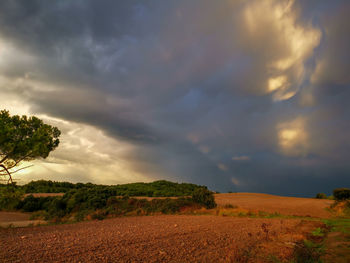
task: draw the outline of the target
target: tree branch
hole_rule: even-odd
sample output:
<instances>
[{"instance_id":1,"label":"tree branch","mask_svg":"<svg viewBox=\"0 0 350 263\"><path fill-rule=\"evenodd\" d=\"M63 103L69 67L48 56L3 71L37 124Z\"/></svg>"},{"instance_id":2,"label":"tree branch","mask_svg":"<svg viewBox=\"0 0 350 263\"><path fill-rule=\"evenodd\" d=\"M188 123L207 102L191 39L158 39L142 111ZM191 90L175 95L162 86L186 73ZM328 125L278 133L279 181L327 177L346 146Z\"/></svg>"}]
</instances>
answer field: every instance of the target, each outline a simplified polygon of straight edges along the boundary
<instances>
[{"instance_id":1,"label":"tree branch","mask_svg":"<svg viewBox=\"0 0 350 263\"><path fill-rule=\"evenodd\" d=\"M0 163L2 163L8 158L8 154L7 156L6 154L4 158L0 160Z\"/></svg>"},{"instance_id":2,"label":"tree branch","mask_svg":"<svg viewBox=\"0 0 350 263\"><path fill-rule=\"evenodd\" d=\"M27 155L16 161L17 160L14 160L14 164L9 167L7 167L7 170L9 170L17 166L20 162L25 160L27 158L32 154L32 151L27 154ZM6 171L4 170L0 170L0 172Z\"/></svg>"},{"instance_id":3,"label":"tree branch","mask_svg":"<svg viewBox=\"0 0 350 263\"><path fill-rule=\"evenodd\" d=\"M9 177L8 184L10 181L13 185L13 182L11 174L6 167L2 164L0 164L0 166L4 168L4 169L7 173L7 174Z\"/></svg>"},{"instance_id":4,"label":"tree branch","mask_svg":"<svg viewBox=\"0 0 350 263\"><path fill-rule=\"evenodd\" d=\"M21 170L23 170L27 168L29 168L35 165L28 165L30 166L23 167L19 169L18 169L15 171L9 173L13 174ZM1 175L7 175L7 173L5 174L0 174ZM4 171L3 169L2 171Z\"/></svg>"}]
</instances>

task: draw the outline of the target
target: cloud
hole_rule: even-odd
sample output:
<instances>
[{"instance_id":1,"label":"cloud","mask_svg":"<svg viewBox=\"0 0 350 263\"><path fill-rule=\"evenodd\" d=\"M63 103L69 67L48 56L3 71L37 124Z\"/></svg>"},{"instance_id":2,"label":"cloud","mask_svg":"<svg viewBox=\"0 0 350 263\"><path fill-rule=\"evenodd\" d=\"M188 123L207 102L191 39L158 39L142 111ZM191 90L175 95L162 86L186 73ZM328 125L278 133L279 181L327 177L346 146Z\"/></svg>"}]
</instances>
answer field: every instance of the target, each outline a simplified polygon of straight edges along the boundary
<instances>
[{"instance_id":1,"label":"cloud","mask_svg":"<svg viewBox=\"0 0 350 263\"><path fill-rule=\"evenodd\" d=\"M217 165L220 170L225 172L228 171L228 167L224 164L220 163Z\"/></svg>"},{"instance_id":2,"label":"cloud","mask_svg":"<svg viewBox=\"0 0 350 263\"><path fill-rule=\"evenodd\" d=\"M203 153L204 154L208 154L210 152L210 148L204 145L200 145L202 146L199 146L199 151Z\"/></svg>"},{"instance_id":3,"label":"cloud","mask_svg":"<svg viewBox=\"0 0 350 263\"><path fill-rule=\"evenodd\" d=\"M277 125L279 146L283 154L291 156L300 156L308 154L308 144L310 139L306 130L305 123L307 122L302 118L298 118L289 122L281 123Z\"/></svg>"},{"instance_id":4,"label":"cloud","mask_svg":"<svg viewBox=\"0 0 350 263\"><path fill-rule=\"evenodd\" d=\"M252 159L248 156L244 155L240 156L236 156L232 157L232 160L237 161L248 161Z\"/></svg>"},{"instance_id":5,"label":"cloud","mask_svg":"<svg viewBox=\"0 0 350 263\"><path fill-rule=\"evenodd\" d=\"M122 141L116 140L107 136L100 130L92 126L62 120L42 115L37 115L47 123L59 127L62 132L61 141L59 146L47 159L35 161L33 167L22 171L16 174L16 179L23 183L31 180L43 178L59 181L88 182L93 181L97 183L115 183L113 184L128 182L150 181L154 179L152 176L146 173L142 174L134 170L132 164L128 158L133 150L132 146Z\"/></svg>"},{"instance_id":6,"label":"cloud","mask_svg":"<svg viewBox=\"0 0 350 263\"><path fill-rule=\"evenodd\" d=\"M231 178L232 183L236 186L239 186L241 183L239 180L234 177Z\"/></svg>"},{"instance_id":7,"label":"cloud","mask_svg":"<svg viewBox=\"0 0 350 263\"><path fill-rule=\"evenodd\" d=\"M348 52L344 52L347 48L350 42L350 38L348 33L348 29L344 26L348 21L348 14L350 10L350 3L345 3L347 4L337 7L337 19L333 16L326 16L323 18L325 25L325 39L319 55L316 60L316 68L311 78L312 83L316 85L348 85L350 81L349 71L350 65Z\"/></svg>"},{"instance_id":8,"label":"cloud","mask_svg":"<svg viewBox=\"0 0 350 263\"><path fill-rule=\"evenodd\" d=\"M256 77L252 80L248 80L255 92L267 93L271 93L275 101L287 100L295 96L305 78L305 73L306 69L305 64L306 60L312 55L314 49L319 45L321 33L320 30L312 26L311 23L298 23L298 14L295 9L298 4L293 1L278 1L270 0L268 1L251 1L247 3L242 13L243 27L247 33L242 35L242 49L254 55L254 62L255 72L260 71ZM256 80L260 81L257 83L251 83Z\"/></svg>"},{"instance_id":9,"label":"cloud","mask_svg":"<svg viewBox=\"0 0 350 263\"><path fill-rule=\"evenodd\" d=\"M349 113L348 45L347 12L349 8L346 1L257 1L156 1L101 1L49 2L37 1L5 0L0 3L0 80L1 108L11 109L11 113L36 114L54 122L63 130L62 144L36 175L44 176L47 170L52 178L105 182L127 182L160 178L205 184L214 189L223 190L230 186L246 191L294 194L300 189L300 194L315 195L340 181L345 185L350 182L344 175L350 171L346 158L350 152L348 141ZM313 177L328 183L303 188ZM233 183L229 171L233 172L240 185ZM279 190L277 183L291 187ZM27 179L35 173L27 173ZM101 163L108 164L105 170Z\"/></svg>"}]
</instances>

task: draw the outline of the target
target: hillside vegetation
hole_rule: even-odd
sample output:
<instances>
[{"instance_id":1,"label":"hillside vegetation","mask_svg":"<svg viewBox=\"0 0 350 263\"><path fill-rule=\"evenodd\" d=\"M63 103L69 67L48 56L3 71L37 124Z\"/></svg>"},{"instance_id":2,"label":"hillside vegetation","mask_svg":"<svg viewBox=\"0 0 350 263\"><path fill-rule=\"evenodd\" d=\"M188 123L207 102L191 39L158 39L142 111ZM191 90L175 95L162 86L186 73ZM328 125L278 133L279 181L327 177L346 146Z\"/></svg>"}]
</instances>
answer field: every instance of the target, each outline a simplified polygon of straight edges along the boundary
<instances>
[{"instance_id":1,"label":"hillside vegetation","mask_svg":"<svg viewBox=\"0 0 350 263\"><path fill-rule=\"evenodd\" d=\"M203 207L210 208L216 207L213 193L206 188L208 187L184 183L180 184L166 181L158 181L150 183L139 183L120 185L95 185L90 183L84 184L80 183L76 184L47 181L36 181L23 186L9 185L0 187L0 210L10 211L17 210L28 212L35 212L34 216L47 220L49 219L59 221L74 218L79 221L90 217L98 219L102 219L106 217L110 217L126 215L147 215L157 213L162 213L166 214L179 212L182 209L190 209ZM34 197L33 195L23 196L28 192L32 193L45 192L64 192L63 196ZM180 197L174 199L168 198L148 200L132 198L134 196L166 197L175 196Z\"/></svg>"},{"instance_id":2,"label":"hillside vegetation","mask_svg":"<svg viewBox=\"0 0 350 263\"><path fill-rule=\"evenodd\" d=\"M193 191L198 188L202 188L203 186L187 183L176 183L163 180L156 181L148 183L141 183L143 182L126 184L114 185L98 185L90 183L81 183L59 182L43 180L39 180L37 181L32 181L29 183L22 186L16 186L20 189L25 193L66 193L71 190L88 189L108 189L109 191L113 191L114 194L120 196L137 196L160 197L183 196L188 196L192 195ZM6 185L2 185L3 187Z\"/></svg>"}]
</instances>

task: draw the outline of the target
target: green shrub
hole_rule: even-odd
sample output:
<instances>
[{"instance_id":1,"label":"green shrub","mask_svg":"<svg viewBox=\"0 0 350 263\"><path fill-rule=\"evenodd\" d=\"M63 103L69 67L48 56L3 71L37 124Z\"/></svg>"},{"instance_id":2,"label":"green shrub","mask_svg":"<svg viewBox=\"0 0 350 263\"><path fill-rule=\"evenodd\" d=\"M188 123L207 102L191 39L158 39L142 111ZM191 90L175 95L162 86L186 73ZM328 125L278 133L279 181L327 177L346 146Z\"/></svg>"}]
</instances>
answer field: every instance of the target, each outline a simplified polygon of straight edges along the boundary
<instances>
[{"instance_id":1,"label":"green shrub","mask_svg":"<svg viewBox=\"0 0 350 263\"><path fill-rule=\"evenodd\" d=\"M177 196L191 196L194 190L201 187L197 185L193 184L185 183L176 183L163 180L156 181L149 183L134 183L118 185L98 185L90 183L79 183L75 184L67 182L58 182L42 180L34 181L27 184L19 187L26 193L65 193L69 192L73 190L86 189L107 189L116 193L116 195L122 196L126 195L133 196L166 197Z\"/></svg>"},{"instance_id":2,"label":"green shrub","mask_svg":"<svg viewBox=\"0 0 350 263\"><path fill-rule=\"evenodd\" d=\"M75 216L75 220L78 221L83 221L88 214L88 211L84 210L79 210L77 214Z\"/></svg>"},{"instance_id":3,"label":"green shrub","mask_svg":"<svg viewBox=\"0 0 350 263\"><path fill-rule=\"evenodd\" d=\"M1 187L0 190L0 210L15 210L17 207L23 196L23 192L16 187L18 186L12 185L6 185L5 187Z\"/></svg>"},{"instance_id":4,"label":"green shrub","mask_svg":"<svg viewBox=\"0 0 350 263\"><path fill-rule=\"evenodd\" d=\"M106 213L100 212L95 212L97 213L93 213L91 216L92 219L97 220L102 220L106 218Z\"/></svg>"},{"instance_id":5,"label":"green shrub","mask_svg":"<svg viewBox=\"0 0 350 263\"><path fill-rule=\"evenodd\" d=\"M315 243L311 241L307 240L305 240L302 242L297 243L294 249L294 255L295 261L293 262L300 263L322 263L321 257L323 256L324 252L324 247L322 243Z\"/></svg>"},{"instance_id":6,"label":"green shrub","mask_svg":"<svg viewBox=\"0 0 350 263\"><path fill-rule=\"evenodd\" d=\"M317 228L313 231L310 233L314 236L319 237L323 237L324 235L324 231L320 228L319 227Z\"/></svg>"},{"instance_id":7,"label":"green shrub","mask_svg":"<svg viewBox=\"0 0 350 263\"><path fill-rule=\"evenodd\" d=\"M199 188L194 191L192 197L193 201L199 204L204 206L209 209L214 208L217 206L213 193L206 188L204 187L200 188Z\"/></svg>"},{"instance_id":8,"label":"green shrub","mask_svg":"<svg viewBox=\"0 0 350 263\"><path fill-rule=\"evenodd\" d=\"M333 191L333 195L335 199L340 201L341 200L345 200L350 199L350 189L346 188L337 188L339 189L334 189Z\"/></svg>"},{"instance_id":9,"label":"green shrub","mask_svg":"<svg viewBox=\"0 0 350 263\"><path fill-rule=\"evenodd\" d=\"M334 196L332 195L331 195L326 198L330 200L335 200Z\"/></svg>"},{"instance_id":10,"label":"green shrub","mask_svg":"<svg viewBox=\"0 0 350 263\"><path fill-rule=\"evenodd\" d=\"M30 195L25 198L19 202L16 208L22 210L26 212L31 212L43 210L47 211L53 208L54 206L56 209L54 210L60 210L61 208L56 208L55 206L56 203L59 202L60 198L58 197L35 197L32 195Z\"/></svg>"},{"instance_id":11,"label":"green shrub","mask_svg":"<svg viewBox=\"0 0 350 263\"><path fill-rule=\"evenodd\" d=\"M69 219L73 216L79 221L84 220L89 215L94 219L102 219L108 215L115 216L134 214L148 214L159 213L170 214L178 212L185 207L195 207L204 206L208 208L212 208L216 206L214 199L213 193L206 188L197 186L192 184L180 184L164 181L157 181L149 184L141 183L114 186L110 186L87 184L81 184L60 183L49 181L39 181L37 182L32 182L26 186L26 190L30 189L32 191L36 190L55 191L63 188L67 190L63 196L47 197L34 197L32 194L21 200L22 196L18 197L12 207L27 212L35 212L39 215L43 215L48 219L59 221L63 218ZM146 195L171 196L181 195L185 193L191 196L194 191L193 198L186 197L182 197L174 199L169 198L163 199L154 199L150 201L143 199L132 198L132 196L146 194ZM5 187L0 187L0 191L4 191Z\"/></svg>"},{"instance_id":12,"label":"green shrub","mask_svg":"<svg viewBox=\"0 0 350 263\"><path fill-rule=\"evenodd\" d=\"M322 193L317 193L315 197L317 199L327 199L328 198L326 194Z\"/></svg>"},{"instance_id":13,"label":"green shrub","mask_svg":"<svg viewBox=\"0 0 350 263\"><path fill-rule=\"evenodd\" d=\"M18 208L23 210L27 212L32 212L36 211L43 210L42 207L42 202L39 202L43 199L39 198L36 198L32 195L30 195L28 196L18 204Z\"/></svg>"},{"instance_id":14,"label":"green shrub","mask_svg":"<svg viewBox=\"0 0 350 263\"><path fill-rule=\"evenodd\" d=\"M182 198L172 199L168 198L164 199L155 199L148 201L145 199L140 199L125 197L117 197L113 195L113 192L105 189L83 189L74 190L67 193L62 197L34 197L32 194L26 197L17 204L16 208L28 212L35 212L39 215L45 215L45 219L51 219L60 220L64 217L75 216L76 221L82 221L89 215L94 219L102 220L108 215L116 216L125 215L129 213L146 214L160 213L169 214L179 212L181 208L188 207L199 206L192 198Z\"/></svg>"},{"instance_id":15,"label":"green shrub","mask_svg":"<svg viewBox=\"0 0 350 263\"><path fill-rule=\"evenodd\" d=\"M226 209L233 209L238 207L238 206L231 204L225 204L223 207Z\"/></svg>"}]
</instances>

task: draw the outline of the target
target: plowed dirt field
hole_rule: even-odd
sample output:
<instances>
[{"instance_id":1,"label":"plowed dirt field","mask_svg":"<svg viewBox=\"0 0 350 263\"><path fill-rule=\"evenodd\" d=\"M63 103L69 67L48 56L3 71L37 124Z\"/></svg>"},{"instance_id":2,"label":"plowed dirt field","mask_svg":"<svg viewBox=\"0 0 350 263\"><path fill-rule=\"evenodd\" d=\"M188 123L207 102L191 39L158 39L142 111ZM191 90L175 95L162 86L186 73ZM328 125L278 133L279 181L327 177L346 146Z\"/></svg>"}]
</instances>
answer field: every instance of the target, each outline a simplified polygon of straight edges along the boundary
<instances>
[{"instance_id":1,"label":"plowed dirt field","mask_svg":"<svg viewBox=\"0 0 350 263\"><path fill-rule=\"evenodd\" d=\"M281 258L289 257L296 242L300 240L320 223L295 219L260 219L208 216L173 215L175 216L150 216L117 218L100 221L94 221L70 224L33 227L0 229L0 262L156 262L267 262L268 256L275 255ZM242 261L249 258L250 261Z\"/></svg>"},{"instance_id":2,"label":"plowed dirt field","mask_svg":"<svg viewBox=\"0 0 350 263\"><path fill-rule=\"evenodd\" d=\"M326 209L335 201L323 199L307 198L285 197L266 194L248 193L226 193L224 194L215 194L215 200L219 206L223 206L227 204L235 205L239 207L257 212L258 211L262 211L270 213L278 213L283 215L298 216L306 216L322 218L327 218L331 216L331 213Z\"/></svg>"}]
</instances>

